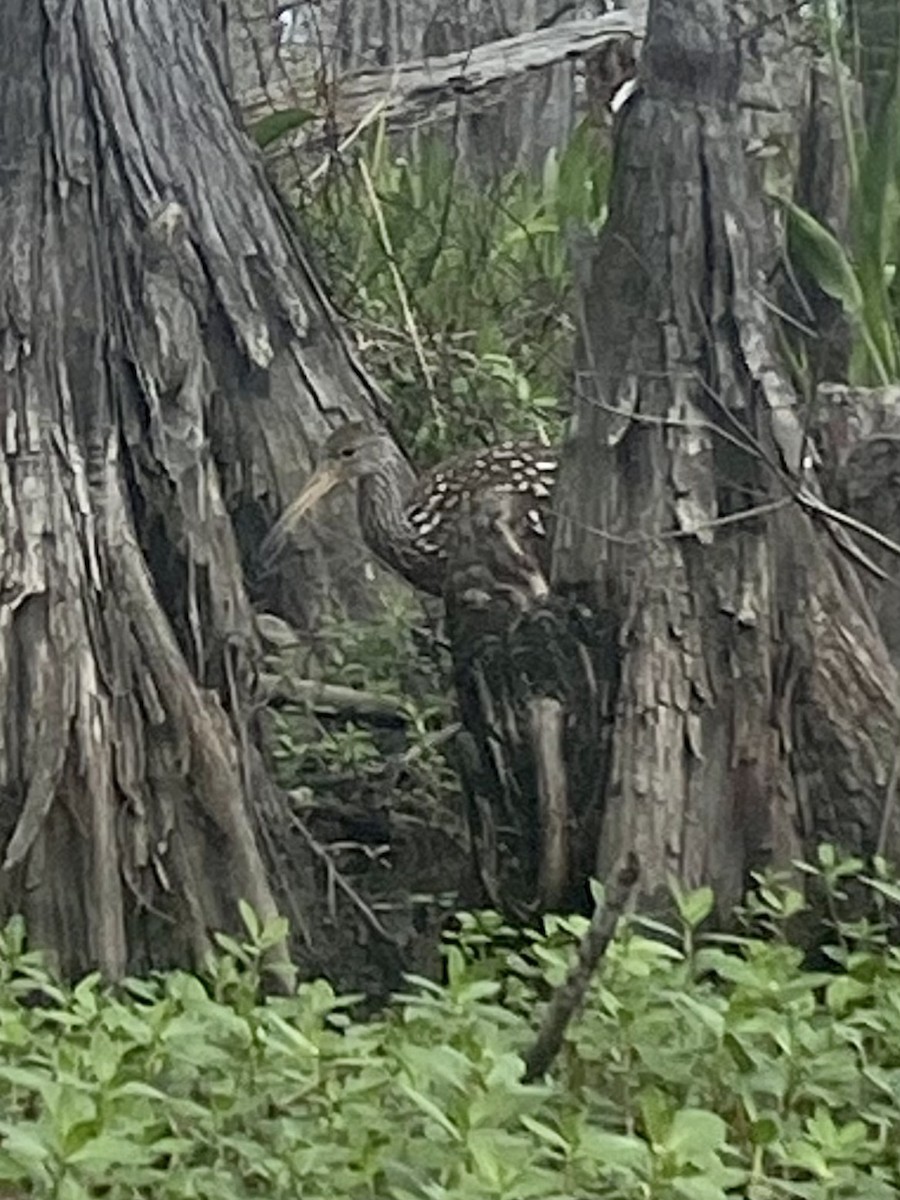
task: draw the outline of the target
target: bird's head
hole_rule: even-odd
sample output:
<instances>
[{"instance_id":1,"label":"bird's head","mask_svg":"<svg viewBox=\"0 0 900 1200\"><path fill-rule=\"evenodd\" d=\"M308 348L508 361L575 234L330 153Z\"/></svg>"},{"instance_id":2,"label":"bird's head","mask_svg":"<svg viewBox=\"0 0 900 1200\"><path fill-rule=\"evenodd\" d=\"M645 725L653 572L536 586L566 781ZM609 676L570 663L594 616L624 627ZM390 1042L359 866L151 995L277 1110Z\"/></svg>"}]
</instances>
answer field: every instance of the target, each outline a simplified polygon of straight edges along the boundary
<instances>
[{"instance_id":1,"label":"bird's head","mask_svg":"<svg viewBox=\"0 0 900 1200\"><path fill-rule=\"evenodd\" d=\"M330 435L322 447L318 468L304 490L309 490L317 476L326 476L330 483L325 491L330 491L332 487L373 474L382 469L386 461L394 452L393 444L386 431L371 428L363 422L358 421L345 424Z\"/></svg>"},{"instance_id":2,"label":"bird's head","mask_svg":"<svg viewBox=\"0 0 900 1200\"><path fill-rule=\"evenodd\" d=\"M320 452L318 465L300 493L284 512L265 540L261 549L263 558L268 558L281 549L286 537L304 516L337 487L376 473L383 467L394 449L389 436L385 431L374 430L362 422L348 422L329 435Z\"/></svg>"}]
</instances>

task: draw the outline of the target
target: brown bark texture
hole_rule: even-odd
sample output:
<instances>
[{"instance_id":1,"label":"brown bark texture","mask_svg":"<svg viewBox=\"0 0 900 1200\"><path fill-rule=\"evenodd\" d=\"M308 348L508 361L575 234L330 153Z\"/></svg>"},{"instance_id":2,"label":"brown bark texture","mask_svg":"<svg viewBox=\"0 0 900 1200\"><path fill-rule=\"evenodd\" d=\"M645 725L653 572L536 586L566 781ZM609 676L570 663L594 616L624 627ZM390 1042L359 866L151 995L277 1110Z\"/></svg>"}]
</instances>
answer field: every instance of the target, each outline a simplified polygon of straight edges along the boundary
<instances>
[{"instance_id":1,"label":"brown bark texture","mask_svg":"<svg viewBox=\"0 0 900 1200\"><path fill-rule=\"evenodd\" d=\"M602 876L627 848L638 853L645 890L660 889L671 872L685 883L712 882L724 907L738 899L751 868L804 855L817 840L830 840L856 851L897 850L898 824L885 803L900 732L896 672L845 526L824 511L802 411L778 361L767 291L783 245L777 207L764 201L763 180L773 146L781 149L785 170L796 175L811 63L798 27L771 0L653 0L637 93L623 111L608 220L584 280L576 410L563 474L555 555L555 585L589 603L615 625L616 667L601 706L600 722L610 730L597 866Z\"/></svg>"},{"instance_id":2,"label":"brown bark texture","mask_svg":"<svg viewBox=\"0 0 900 1200\"><path fill-rule=\"evenodd\" d=\"M4 165L0 217L0 422L2 426L0 546L0 914L22 911L35 942L53 949L69 973L97 966L110 974L202 955L211 929L234 926L239 897L267 916L281 905L301 917L312 886L312 854L301 845L289 860L276 820L284 817L254 749L253 698L258 642L241 563L309 470L312 450L335 420L372 412L377 398L351 355L245 135L238 129L217 68L221 46L195 4L12 0L0 6L0 156ZM326 594L352 603L359 574L357 544L322 541L312 530L287 571L259 589L300 625L311 621Z\"/></svg>"}]
</instances>

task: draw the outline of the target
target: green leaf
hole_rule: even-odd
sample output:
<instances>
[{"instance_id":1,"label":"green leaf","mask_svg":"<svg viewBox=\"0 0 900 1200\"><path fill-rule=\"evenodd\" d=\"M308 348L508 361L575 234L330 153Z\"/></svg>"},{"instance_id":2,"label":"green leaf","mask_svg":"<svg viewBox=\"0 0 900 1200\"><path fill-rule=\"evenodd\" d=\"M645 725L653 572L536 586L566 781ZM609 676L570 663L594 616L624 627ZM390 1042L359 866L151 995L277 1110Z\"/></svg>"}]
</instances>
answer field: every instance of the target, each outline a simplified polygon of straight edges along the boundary
<instances>
[{"instance_id":1,"label":"green leaf","mask_svg":"<svg viewBox=\"0 0 900 1200\"><path fill-rule=\"evenodd\" d=\"M219 931L215 931L213 935L215 941L219 948L239 962L249 965L251 961L251 957L246 948L229 935Z\"/></svg>"},{"instance_id":2,"label":"green leaf","mask_svg":"<svg viewBox=\"0 0 900 1200\"><path fill-rule=\"evenodd\" d=\"M249 903L242 899L238 899L238 905L239 913L246 929L252 941L256 944L259 940L261 928L258 916L255 911Z\"/></svg>"},{"instance_id":3,"label":"green leaf","mask_svg":"<svg viewBox=\"0 0 900 1200\"><path fill-rule=\"evenodd\" d=\"M277 139L291 132L316 119L317 115L313 110L302 108L291 108L269 115L248 128L250 133L260 147L264 148Z\"/></svg>"},{"instance_id":4,"label":"green leaf","mask_svg":"<svg viewBox=\"0 0 900 1200\"><path fill-rule=\"evenodd\" d=\"M494 1131L478 1130L472 1132L467 1139L466 1148L474 1163L477 1173L488 1185L492 1190L499 1189L501 1184L501 1160L495 1137L490 1136Z\"/></svg>"},{"instance_id":5,"label":"green leaf","mask_svg":"<svg viewBox=\"0 0 900 1200\"><path fill-rule=\"evenodd\" d=\"M276 1030L295 1048L312 1057L317 1057L320 1053L319 1047L304 1035L300 1030L276 1013L270 1011L266 1016L272 1028Z\"/></svg>"},{"instance_id":6,"label":"green leaf","mask_svg":"<svg viewBox=\"0 0 900 1200\"><path fill-rule=\"evenodd\" d=\"M607 1167L619 1167L645 1174L650 1168L650 1150L646 1143L638 1137L609 1133L594 1129L586 1129L579 1138L578 1149L583 1153L588 1154L597 1164Z\"/></svg>"},{"instance_id":7,"label":"green leaf","mask_svg":"<svg viewBox=\"0 0 900 1200\"><path fill-rule=\"evenodd\" d=\"M60 1088L56 1101L48 1105L55 1124L63 1138L73 1137L79 1139L84 1129L93 1124L97 1117L97 1106L94 1096L89 1093L84 1084L79 1087L65 1085Z\"/></svg>"},{"instance_id":8,"label":"green leaf","mask_svg":"<svg viewBox=\"0 0 900 1200\"><path fill-rule=\"evenodd\" d=\"M750 1133L752 1143L757 1146L768 1146L777 1141L780 1131L777 1123L772 1117L761 1117L752 1123Z\"/></svg>"},{"instance_id":9,"label":"green leaf","mask_svg":"<svg viewBox=\"0 0 900 1200\"><path fill-rule=\"evenodd\" d=\"M900 884L894 883L884 880L863 876L861 880L874 890L878 892L893 903L900 904Z\"/></svg>"},{"instance_id":10,"label":"green leaf","mask_svg":"<svg viewBox=\"0 0 900 1200\"><path fill-rule=\"evenodd\" d=\"M21 1067L0 1063L0 1079L26 1090L40 1093L46 1097L47 1089L55 1085L52 1075L43 1069L36 1067Z\"/></svg>"},{"instance_id":11,"label":"green leaf","mask_svg":"<svg viewBox=\"0 0 900 1200\"><path fill-rule=\"evenodd\" d=\"M659 1145L663 1144L667 1140L672 1124L672 1106L669 1100L659 1089L652 1087L647 1087L640 1095L638 1100L644 1126L651 1141Z\"/></svg>"},{"instance_id":12,"label":"green leaf","mask_svg":"<svg viewBox=\"0 0 900 1200\"><path fill-rule=\"evenodd\" d=\"M859 316L863 307L863 295L856 272L844 248L835 236L808 212L788 199L779 198L788 215L788 235L791 252L798 264L805 268L824 292L838 301L849 315Z\"/></svg>"},{"instance_id":13,"label":"green leaf","mask_svg":"<svg viewBox=\"0 0 900 1200\"><path fill-rule=\"evenodd\" d=\"M277 916L266 921L259 936L259 944L261 949L268 950L285 942L289 935L290 929L290 924L287 918L282 916Z\"/></svg>"},{"instance_id":14,"label":"green leaf","mask_svg":"<svg viewBox=\"0 0 900 1200\"><path fill-rule=\"evenodd\" d=\"M99 1082L103 1084L108 1084L113 1080L117 1072L124 1048L115 1042L102 1026L95 1030L92 1036L90 1053L92 1066Z\"/></svg>"},{"instance_id":15,"label":"green leaf","mask_svg":"<svg viewBox=\"0 0 900 1200\"><path fill-rule=\"evenodd\" d=\"M698 1175L678 1176L671 1180L671 1185L675 1192L689 1200L729 1200L728 1194L717 1184Z\"/></svg>"},{"instance_id":16,"label":"green leaf","mask_svg":"<svg viewBox=\"0 0 900 1200\"><path fill-rule=\"evenodd\" d=\"M404 1081L401 1081L399 1085L401 1091L427 1116L438 1124L456 1141L462 1141L460 1132L450 1119L440 1109L435 1103Z\"/></svg>"},{"instance_id":17,"label":"green leaf","mask_svg":"<svg viewBox=\"0 0 900 1200\"><path fill-rule=\"evenodd\" d=\"M825 1180L832 1178L832 1173L825 1158L819 1149L806 1141L795 1141L785 1150L785 1160L788 1164L801 1167L820 1179Z\"/></svg>"},{"instance_id":18,"label":"green leaf","mask_svg":"<svg viewBox=\"0 0 900 1200\"><path fill-rule=\"evenodd\" d=\"M664 1143L667 1149L678 1157L684 1159L692 1159L697 1155L706 1155L717 1150L727 1141L727 1126L722 1118L716 1114L707 1110L686 1108L675 1113L669 1133Z\"/></svg>"},{"instance_id":19,"label":"green leaf","mask_svg":"<svg viewBox=\"0 0 900 1200\"><path fill-rule=\"evenodd\" d=\"M41 1132L38 1126L23 1122L10 1125L5 1122L0 1125L3 1150L18 1162L26 1165L40 1162L49 1157L51 1152L41 1136Z\"/></svg>"},{"instance_id":20,"label":"green leaf","mask_svg":"<svg viewBox=\"0 0 900 1200\"><path fill-rule=\"evenodd\" d=\"M677 896L677 902L680 915L684 923L693 930L699 925L711 914L714 903L714 895L711 887L705 886L686 893L682 893Z\"/></svg>"},{"instance_id":21,"label":"green leaf","mask_svg":"<svg viewBox=\"0 0 900 1200\"><path fill-rule=\"evenodd\" d=\"M92 1200L92 1190L89 1189L71 1174L66 1174L59 1182L58 1187L54 1189L55 1200Z\"/></svg>"},{"instance_id":22,"label":"green leaf","mask_svg":"<svg viewBox=\"0 0 900 1200\"><path fill-rule=\"evenodd\" d=\"M561 1134L548 1125L524 1114L521 1119L523 1125L538 1137L541 1141L566 1154L570 1154L571 1146Z\"/></svg>"},{"instance_id":23,"label":"green leaf","mask_svg":"<svg viewBox=\"0 0 900 1200\"><path fill-rule=\"evenodd\" d=\"M114 1136L109 1134L101 1134L84 1143L80 1148L65 1157L68 1165L80 1165L94 1167L109 1167L120 1164L139 1165L151 1162L157 1153L152 1146L143 1146L130 1138Z\"/></svg>"}]
</instances>

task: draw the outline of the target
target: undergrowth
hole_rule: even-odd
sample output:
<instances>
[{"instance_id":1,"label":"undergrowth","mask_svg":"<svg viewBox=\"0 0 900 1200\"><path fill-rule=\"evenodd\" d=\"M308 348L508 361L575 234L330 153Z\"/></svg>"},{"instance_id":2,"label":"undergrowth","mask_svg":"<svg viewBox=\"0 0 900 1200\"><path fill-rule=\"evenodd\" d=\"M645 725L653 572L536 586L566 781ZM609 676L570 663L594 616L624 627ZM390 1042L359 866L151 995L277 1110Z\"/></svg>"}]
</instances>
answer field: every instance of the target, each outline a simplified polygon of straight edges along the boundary
<instances>
[{"instance_id":1,"label":"undergrowth","mask_svg":"<svg viewBox=\"0 0 900 1200\"><path fill-rule=\"evenodd\" d=\"M376 710L380 699L384 709L367 716L354 716L351 697L346 700L346 711L300 701L283 703L271 709L272 733L270 740L277 779L286 788L314 786L319 794L340 789L346 799L388 780L393 793L392 806L411 805L426 813L436 804L454 806L459 794L458 781L443 752L455 729L448 659L414 599L406 589L385 589L378 620L356 621L334 612L324 616L312 647L304 639L293 648L283 647L269 659L272 669L282 677L284 694L291 695L294 679L309 676L308 658L312 652L321 682L353 689Z\"/></svg>"},{"instance_id":2,"label":"undergrowth","mask_svg":"<svg viewBox=\"0 0 900 1200\"><path fill-rule=\"evenodd\" d=\"M669 924L624 918L551 1076L535 1086L522 1084L523 1058L550 987L562 980L586 921L548 916L540 929L517 934L492 913L463 914L445 947L446 983L417 978L373 1021L353 1020L354 996L337 996L325 981L305 982L292 996L264 996L265 951L285 933L281 920L262 927L246 906L244 939L218 938L218 954L201 976L175 972L110 988L92 975L71 988L59 984L27 948L21 922L13 920L0 935L0 1182L21 1194L57 1200L264 1197L268 1200L601 1200L789 1200L880 1200L900 1195L900 957L881 922L849 917L846 888L863 887L892 909L900 891L884 871L866 878L859 862L841 862L827 846L806 873L827 893L834 919L822 933L824 970L810 969L789 931L806 904L788 877L761 878L734 934L724 937L703 932L714 901L709 889L674 894L676 918Z\"/></svg>"},{"instance_id":3,"label":"undergrowth","mask_svg":"<svg viewBox=\"0 0 900 1200\"><path fill-rule=\"evenodd\" d=\"M315 239L334 296L357 332L367 363L393 399L395 423L423 465L465 448L516 434L554 439L568 398L573 324L569 313L572 281L568 245L570 232L599 229L604 219L610 159L600 131L586 120L565 149L549 154L539 177L520 170L483 183L469 177L442 141L421 138L412 157L397 156L381 131L355 164L338 163L304 213L304 223Z\"/></svg>"},{"instance_id":4,"label":"undergrowth","mask_svg":"<svg viewBox=\"0 0 900 1200\"><path fill-rule=\"evenodd\" d=\"M877 60L877 69L864 76L866 121L858 121L855 89L845 62L850 61L859 69L860 51L858 13L842 21L833 5L823 3L820 15L822 38L830 58L843 145L844 162L849 190L847 230L834 230L789 199L781 197L787 210L788 250L794 264L805 270L820 289L839 303L849 327L849 352L846 382L858 386L886 386L900 381L900 279L896 270L900 259L900 39L864 49ZM808 385L807 346L802 338L791 337L796 353L795 374Z\"/></svg>"}]
</instances>

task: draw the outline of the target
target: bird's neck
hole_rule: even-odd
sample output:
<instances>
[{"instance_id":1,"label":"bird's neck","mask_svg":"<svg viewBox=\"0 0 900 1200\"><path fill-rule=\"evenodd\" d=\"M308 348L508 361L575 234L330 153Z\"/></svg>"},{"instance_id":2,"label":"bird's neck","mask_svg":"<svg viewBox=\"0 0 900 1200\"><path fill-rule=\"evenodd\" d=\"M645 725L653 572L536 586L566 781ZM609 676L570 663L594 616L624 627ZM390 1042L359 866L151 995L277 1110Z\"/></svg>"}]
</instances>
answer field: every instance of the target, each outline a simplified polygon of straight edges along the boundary
<instances>
[{"instance_id":1,"label":"bird's neck","mask_svg":"<svg viewBox=\"0 0 900 1200\"><path fill-rule=\"evenodd\" d=\"M358 513L360 525L366 543L380 559L395 569L403 571L404 549L410 545L415 535L415 528L407 517L407 508L414 477L405 460L399 454L384 463L378 473L363 477L358 484Z\"/></svg>"}]
</instances>

